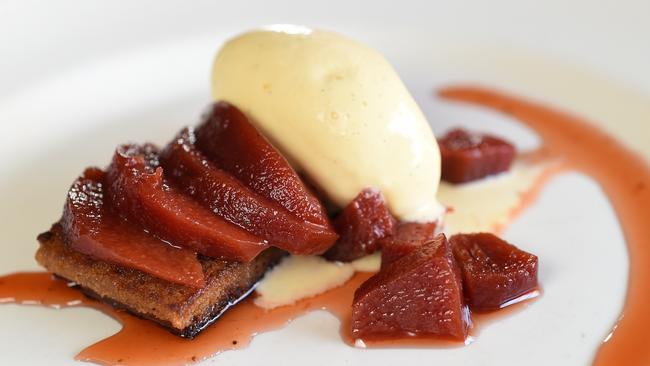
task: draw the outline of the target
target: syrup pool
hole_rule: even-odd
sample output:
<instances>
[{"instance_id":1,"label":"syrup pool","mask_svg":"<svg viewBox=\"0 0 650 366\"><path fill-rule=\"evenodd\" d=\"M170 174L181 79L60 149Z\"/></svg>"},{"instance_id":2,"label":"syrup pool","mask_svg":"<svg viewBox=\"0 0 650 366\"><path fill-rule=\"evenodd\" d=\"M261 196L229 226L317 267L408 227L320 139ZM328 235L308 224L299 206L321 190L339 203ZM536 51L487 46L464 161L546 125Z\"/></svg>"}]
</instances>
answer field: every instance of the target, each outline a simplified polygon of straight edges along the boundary
<instances>
[{"instance_id":1,"label":"syrup pool","mask_svg":"<svg viewBox=\"0 0 650 366\"><path fill-rule=\"evenodd\" d=\"M442 97L478 104L496 109L513 116L534 129L544 140L543 146L533 154L532 158L562 162L549 168L523 196L520 205L511 212L513 217L533 201L545 182L555 173L571 169L586 173L601 183L617 211L629 246L631 271L626 306L620 322L599 351L595 363L599 365L620 364L650 364L650 350L645 345L644 333L650 322L650 313L646 311L650 303L650 246L643 246L644 240L650 237L650 226L646 225L649 216L645 208L650 207L650 169L644 160L604 133L578 118L512 97L488 90L475 88L448 88L441 92ZM169 365L190 364L216 355L221 352L245 347L256 334L280 328L292 320L310 311L327 310L341 319L342 339L349 344L353 342L348 333L353 292L370 274L358 273L344 285L312 298L299 301L294 305L268 310L255 306L251 300L245 301L232 309L194 340L180 339L155 324L87 298L63 281L54 279L49 273L21 273L0 277L0 302L56 307L81 306L92 307L118 320L124 328L118 333L86 348L77 355L76 359L106 365ZM459 346L438 340L408 339L401 341L365 343L367 347ZM527 306L526 301L496 313L473 315L475 324L484 324Z\"/></svg>"},{"instance_id":2,"label":"syrup pool","mask_svg":"<svg viewBox=\"0 0 650 366\"><path fill-rule=\"evenodd\" d=\"M139 318L87 297L63 281L46 272L25 272L0 277L0 302L46 306L56 308L83 306L94 308L116 319L123 326L119 332L82 350L74 359L105 365L139 365L143 366L184 365L201 361L225 351L245 348L255 335L281 328L293 320L311 311L326 310L339 318L341 339L350 346L373 348L439 347L461 347L463 343L437 338L418 337L360 342L352 338L350 330L351 307L354 291L373 273L357 273L344 285L312 298L302 300L293 305L280 307L268 310L255 305L252 300L245 300L227 312L217 321L193 340L179 338L156 324ZM480 329L477 324L483 325L497 319L502 315L521 310L531 297L527 297L524 301L497 312L473 315L474 325L466 342L471 342Z\"/></svg>"}]
</instances>

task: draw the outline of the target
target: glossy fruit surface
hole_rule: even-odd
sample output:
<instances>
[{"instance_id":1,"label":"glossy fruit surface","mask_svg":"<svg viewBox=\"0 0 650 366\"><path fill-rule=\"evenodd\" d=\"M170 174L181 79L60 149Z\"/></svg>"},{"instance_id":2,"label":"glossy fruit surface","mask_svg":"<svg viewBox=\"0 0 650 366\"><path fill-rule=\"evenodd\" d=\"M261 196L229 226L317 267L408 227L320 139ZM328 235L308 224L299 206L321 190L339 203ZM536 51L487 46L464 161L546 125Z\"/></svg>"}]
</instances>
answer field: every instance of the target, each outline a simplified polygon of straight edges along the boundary
<instances>
[{"instance_id":1,"label":"glossy fruit surface","mask_svg":"<svg viewBox=\"0 0 650 366\"><path fill-rule=\"evenodd\" d=\"M191 249L207 256L245 262L252 260L255 256L268 247L268 242L224 220L191 198L170 185L164 180L163 171L158 162L158 151L153 145L123 145L118 148L108 169L106 179L108 201L113 208L129 222L140 225L152 234L175 245Z\"/></svg>"},{"instance_id":2,"label":"glossy fruit surface","mask_svg":"<svg viewBox=\"0 0 650 366\"><path fill-rule=\"evenodd\" d=\"M382 269L375 275L362 284L355 292L353 304L352 323L352 334L357 339L376 339L402 337L416 335L433 335L462 341L466 338L469 322L469 313L463 302L462 287L459 273L448 242L444 235L440 234L433 240L421 246L414 251Z\"/></svg>"},{"instance_id":3,"label":"glossy fruit surface","mask_svg":"<svg viewBox=\"0 0 650 366\"><path fill-rule=\"evenodd\" d=\"M150 235L139 228L123 221L104 204L104 173L97 169L88 169L85 174L74 182L68 193L61 224L64 236L68 245L80 252L96 259L118 264L145 272L168 281L194 287L201 287L205 284L201 265L193 251L174 247Z\"/></svg>"},{"instance_id":4,"label":"glossy fruit surface","mask_svg":"<svg viewBox=\"0 0 650 366\"><path fill-rule=\"evenodd\" d=\"M267 198L277 203L301 219L325 227L329 227L329 221L326 213L320 202L306 187L284 157L262 136L243 113L234 106L225 102L218 102L212 106L195 132L196 136L196 145L207 158L220 168L228 172L254 191Z\"/></svg>"},{"instance_id":5,"label":"glossy fruit surface","mask_svg":"<svg viewBox=\"0 0 650 366\"><path fill-rule=\"evenodd\" d=\"M402 223L398 224L394 235L381 240L380 244L382 253L381 266L384 267L412 252L422 245L434 239L437 222L431 222L429 223Z\"/></svg>"},{"instance_id":6,"label":"glossy fruit surface","mask_svg":"<svg viewBox=\"0 0 650 366\"><path fill-rule=\"evenodd\" d=\"M501 308L507 302L536 289L538 285L538 258L534 255L523 251L490 233L478 233L476 234L458 234L451 237L450 241L454 255L459 265L463 278L464 291L467 302L473 310L493 310Z\"/></svg>"},{"instance_id":7,"label":"glossy fruit surface","mask_svg":"<svg viewBox=\"0 0 650 366\"><path fill-rule=\"evenodd\" d=\"M396 225L395 219L391 214L383 197L378 190L370 189L365 189L354 198L334 220L333 224L336 231L340 236L339 240L326 252L325 257L331 260L351 261L372 253L378 250L380 240L392 235Z\"/></svg>"},{"instance_id":8,"label":"glossy fruit surface","mask_svg":"<svg viewBox=\"0 0 650 366\"><path fill-rule=\"evenodd\" d=\"M453 183L464 183L509 170L515 155L515 149L513 145L503 139L489 135L474 134L462 129L454 129L438 140L441 156L441 179Z\"/></svg>"},{"instance_id":9,"label":"glossy fruit surface","mask_svg":"<svg viewBox=\"0 0 650 366\"><path fill-rule=\"evenodd\" d=\"M267 240L270 244L294 254L319 254L331 246L337 237L334 231L324 226L311 223L299 218L274 201L268 199L249 188L227 172L219 168L205 157L194 145L196 138L192 129L185 129L161 152L160 161L166 176L172 184L217 215L231 223L255 235Z\"/></svg>"}]
</instances>

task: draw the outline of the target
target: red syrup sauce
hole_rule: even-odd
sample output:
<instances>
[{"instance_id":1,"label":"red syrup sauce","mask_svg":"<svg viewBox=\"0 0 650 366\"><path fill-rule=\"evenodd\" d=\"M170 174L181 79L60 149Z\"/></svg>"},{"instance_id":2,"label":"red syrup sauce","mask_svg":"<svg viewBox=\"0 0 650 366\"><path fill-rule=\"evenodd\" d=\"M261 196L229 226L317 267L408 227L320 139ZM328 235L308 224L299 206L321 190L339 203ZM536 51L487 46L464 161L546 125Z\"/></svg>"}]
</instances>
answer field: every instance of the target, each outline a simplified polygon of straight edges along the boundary
<instances>
[{"instance_id":1,"label":"red syrup sauce","mask_svg":"<svg viewBox=\"0 0 650 366\"><path fill-rule=\"evenodd\" d=\"M341 319L341 328L343 333L349 329L351 303L354 290L372 274L359 273L344 285L313 298L303 300L293 305L266 310L257 306L250 300L244 301L225 313L222 317L193 340L184 339L176 336L154 323L131 315L89 298L52 275L44 272L11 274L0 278L0 301L7 303L35 304L57 308L83 306L97 309L114 318L124 326L119 332L84 349L75 358L81 361L89 361L104 365L181 365L194 363L216 355L222 352L246 347L255 335L281 328L292 320L308 312L318 310L327 310ZM344 337L350 343L352 337Z\"/></svg>"},{"instance_id":2,"label":"red syrup sauce","mask_svg":"<svg viewBox=\"0 0 650 366\"><path fill-rule=\"evenodd\" d=\"M649 214L643 209L650 206L650 169L645 161L623 145L583 120L548 108L488 90L468 87L444 89L441 93L442 97L486 106L513 116L532 128L542 137L544 144L539 150L525 157L531 161L555 161L560 163L549 166L528 191L523 194L520 204L510 213L513 219L533 202L544 185L552 176L565 170L572 169L586 173L600 182L612 201L621 221L629 247L631 272L625 311L610 338L601 348L595 361L597 365L650 363L650 350L645 345L644 332L650 322L650 313L645 311L650 303L650 246L644 246L643 241L650 236L650 226L646 225ZM358 273L344 285L312 298L302 300L293 305L267 310L255 306L251 300L246 300L234 307L192 341L178 338L152 322L141 319L86 297L60 280L54 279L51 274L40 272L11 274L0 278L0 302L32 304L55 307L84 306L94 308L118 320L124 326L121 331L82 350L75 359L106 365L179 365L195 363L225 351L246 347L255 335L281 328L294 319L314 310L325 310L340 318L342 339L349 345L355 344L350 333L351 306L354 290L372 274ZM412 338L364 342L366 347L457 347L463 345L456 342L418 337ZM496 313L472 313L473 327L470 336L476 336L481 327L528 306L530 300L526 299Z\"/></svg>"},{"instance_id":3,"label":"red syrup sauce","mask_svg":"<svg viewBox=\"0 0 650 366\"><path fill-rule=\"evenodd\" d=\"M302 300L293 305L268 310L258 307L250 300L246 300L231 309L193 340L184 339L176 336L151 321L144 320L87 297L61 280L46 272L25 272L0 277L0 302L36 305L58 308L84 306L96 309L116 319L123 326L119 332L82 350L74 359L105 365L186 365L213 357L225 351L245 348L255 335L279 329L306 313L318 310L325 310L338 317L341 322L340 331L343 341L352 347L355 343L350 331L351 306L354 292L372 273L358 273L344 285L312 298ZM367 348L460 347L463 343L438 338L414 337L409 338L374 340L364 342ZM475 325L470 334L475 337L479 329L475 323L488 323L500 318L500 312L481 313L474 316ZM512 307L503 313L511 313L527 306L527 300Z\"/></svg>"}]
</instances>

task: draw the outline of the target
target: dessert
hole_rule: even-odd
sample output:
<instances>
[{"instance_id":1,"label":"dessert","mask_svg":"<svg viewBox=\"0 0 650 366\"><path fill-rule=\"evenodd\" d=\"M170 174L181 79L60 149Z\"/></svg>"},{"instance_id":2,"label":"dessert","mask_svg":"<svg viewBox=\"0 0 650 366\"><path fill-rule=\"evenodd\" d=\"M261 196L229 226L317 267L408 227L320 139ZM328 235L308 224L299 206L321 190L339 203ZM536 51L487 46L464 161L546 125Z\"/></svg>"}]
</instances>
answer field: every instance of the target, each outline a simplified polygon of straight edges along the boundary
<instances>
[{"instance_id":1,"label":"dessert","mask_svg":"<svg viewBox=\"0 0 650 366\"><path fill-rule=\"evenodd\" d=\"M388 64L374 52L334 34L316 32L305 35L288 34L271 30L246 34L227 43L215 60L214 94L219 100L211 105L196 128L184 128L163 150L151 144L119 145L107 170L89 169L71 187L62 220L41 238L37 260L50 271L79 285L85 292L170 328L176 334L191 338L248 294L259 279L282 255L321 255L332 261L350 262L384 249L380 271L358 287L352 306L352 337L360 338L431 335L464 340L469 326L458 260L468 285L467 296L473 306L488 308L493 304L477 296L477 291L493 301L508 300L537 286L535 276L505 294L499 286L490 293L490 286L500 281L519 280L518 273L507 273L510 258L497 257L498 239L475 244L504 266L495 276L485 279L471 258L462 236L456 236L455 257L445 235L433 236L440 220L440 206L435 198L440 164L436 142L422 114ZM477 143L463 131L454 131L442 139L443 166L468 180L507 169L514 153L512 146L496 138L483 136ZM330 269L331 283L339 284L351 275L321 259L285 261L280 267L301 266ZM263 286L268 306L291 301L290 296L271 296L269 292L283 293L275 286ZM308 178L319 194L313 194L282 153ZM321 290L294 286L303 297L317 294ZM342 208L340 212L327 213L323 201ZM112 268L113 275L101 275L97 268ZM297 85L307 98L300 98L291 87ZM309 152L304 149L305 141L317 143ZM381 161L387 153L396 160ZM265 135L283 150L278 152ZM254 67L246 63L265 61ZM317 63L313 57L328 57ZM271 277L284 278L276 271Z\"/></svg>"},{"instance_id":2,"label":"dessert","mask_svg":"<svg viewBox=\"0 0 650 366\"><path fill-rule=\"evenodd\" d=\"M472 329L468 306L479 311L495 310L537 289L537 258L515 248L488 233L454 236L449 240L437 231L445 231L445 209L436 198L440 177L439 149L428 123L390 65L374 51L338 35L298 28L291 32L273 28L247 33L228 42L216 57L213 72L214 101L196 127L186 127L162 149L150 144L119 145L107 170L89 169L71 187L62 219L40 237L37 259L46 269L75 284L88 295L154 321L183 337L193 338L222 316L232 315L242 327L256 333L251 321L264 323L264 314L287 321L306 309L328 308L345 320L343 333L364 344L387 339L449 339L462 344ZM443 175L461 183L508 170L515 154L512 145L496 137L482 136L478 142L467 132L457 130L440 140ZM265 274L279 261L253 301L245 300ZM358 274L358 261L375 261L374 275ZM319 276L320 289L312 285L310 276ZM286 280L286 293L277 289ZM516 284L504 290L503 281Z\"/></svg>"},{"instance_id":3,"label":"dessert","mask_svg":"<svg viewBox=\"0 0 650 366\"><path fill-rule=\"evenodd\" d=\"M441 166L436 141L423 116L390 66L374 51L331 33L289 34L272 30L244 34L226 44L215 60L213 90L217 101L209 107L198 126L185 128L163 149L151 144L118 146L106 171L91 167L71 187L62 220L41 237L37 260L50 271L77 284L90 295L153 320L184 337L193 337L230 307L246 296L265 272L284 255L322 255L332 261L351 262L383 249L381 270L358 287L352 306L352 335L358 339L420 335L448 337L463 341L469 326L458 261L469 286L467 294L474 306L490 306L477 298L474 289L490 292L463 251L461 237L457 236L456 259L445 235L433 236L441 218L441 207L435 198ZM514 153L512 146L493 137L483 137L477 142L463 131L454 131L441 140L444 167L467 180L507 169ZM354 265L343 272L323 259L285 261L281 266L291 276L291 266L330 269L316 273L330 273L331 283L339 284L354 273ZM271 296L269 292L284 293L275 286L263 286L267 305L291 301L290 296ZM309 180L318 194L311 191L288 160ZM518 286L516 296L536 286L536 277L527 286ZM296 291L307 297L320 290L305 288ZM343 210L327 213L323 202ZM492 299L504 299L498 288ZM281 271L270 276L282 279Z\"/></svg>"}]
</instances>

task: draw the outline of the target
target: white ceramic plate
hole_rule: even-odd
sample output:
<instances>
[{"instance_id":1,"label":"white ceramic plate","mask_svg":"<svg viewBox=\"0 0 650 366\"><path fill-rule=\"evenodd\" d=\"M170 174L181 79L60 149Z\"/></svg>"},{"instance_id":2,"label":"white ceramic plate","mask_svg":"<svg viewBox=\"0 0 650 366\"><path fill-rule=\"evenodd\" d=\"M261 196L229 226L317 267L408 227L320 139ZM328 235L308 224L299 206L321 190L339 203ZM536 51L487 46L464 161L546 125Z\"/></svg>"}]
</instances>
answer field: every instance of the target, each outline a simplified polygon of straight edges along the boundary
<instances>
[{"instance_id":1,"label":"white ceramic plate","mask_svg":"<svg viewBox=\"0 0 650 366\"><path fill-rule=\"evenodd\" d=\"M0 3L0 122L4 132L0 136L0 273L34 269L35 236L58 218L68 184L88 165L106 165L116 144L127 141L163 143L185 124L193 124L209 99L208 75L212 58L223 39L249 27L266 23L289 22L314 25L346 33L379 49L393 62L429 118L435 133L458 124L504 134L524 150L539 143L531 132L505 117L479 108L435 100L433 88L454 81L475 82L509 90L590 117L644 155L650 158L650 130L641 121L650 119L650 76L644 68L650 61L650 27L640 14L650 14L647 1L628 2L607 25L608 8L584 8L580 2L552 2L539 9L523 8L516 1L482 4L429 5L375 1L364 3L333 1L297 6L289 2L216 5L209 2L147 1L134 4L98 4L84 1ZM527 309L485 328L475 342L464 348L448 349L360 350L345 346L338 338L338 321L327 313L311 313L279 331L258 336L247 350L229 352L207 361L225 365L266 364L270 365L395 364L502 364L588 364L621 311L627 276L627 251L616 217L597 184L580 174L566 174L554 180L544 190L535 206L524 213L505 233L505 238L539 255L544 296ZM36 307L4 305L0 307L0 364L73 364L72 357L85 346L117 331L120 325L104 315L88 309L49 310ZM613 269L606 273L599 270L604 262ZM631 40L627 36L633 31L641 37Z\"/></svg>"}]
</instances>

